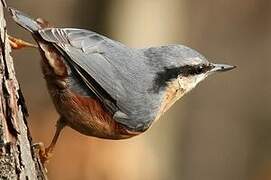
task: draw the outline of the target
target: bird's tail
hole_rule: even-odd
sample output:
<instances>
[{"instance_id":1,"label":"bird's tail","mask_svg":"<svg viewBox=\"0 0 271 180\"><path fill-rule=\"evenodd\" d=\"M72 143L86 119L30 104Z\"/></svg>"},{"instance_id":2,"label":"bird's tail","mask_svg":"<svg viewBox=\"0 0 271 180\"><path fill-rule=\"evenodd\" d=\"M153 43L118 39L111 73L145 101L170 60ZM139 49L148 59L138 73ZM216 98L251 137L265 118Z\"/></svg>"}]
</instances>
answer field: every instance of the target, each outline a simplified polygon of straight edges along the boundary
<instances>
[{"instance_id":1,"label":"bird's tail","mask_svg":"<svg viewBox=\"0 0 271 180\"><path fill-rule=\"evenodd\" d=\"M42 28L40 24L38 22L31 18L29 16L22 12L12 8L9 8L10 13L15 22L27 30L31 32L33 32L37 31Z\"/></svg>"}]
</instances>

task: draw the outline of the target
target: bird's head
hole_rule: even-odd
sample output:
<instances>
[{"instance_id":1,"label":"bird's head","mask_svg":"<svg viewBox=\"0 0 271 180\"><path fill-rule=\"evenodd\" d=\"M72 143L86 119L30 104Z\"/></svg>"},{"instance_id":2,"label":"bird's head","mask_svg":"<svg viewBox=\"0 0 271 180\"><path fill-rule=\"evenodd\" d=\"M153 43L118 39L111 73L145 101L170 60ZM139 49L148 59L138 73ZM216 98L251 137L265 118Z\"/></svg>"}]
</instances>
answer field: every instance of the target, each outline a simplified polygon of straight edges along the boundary
<instances>
[{"instance_id":1,"label":"bird's head","mask_svg":"<svg viewBox=\"0 0 271 180\"><path fill-rule=\"evenodd\" d=\"M223 64L217 64L209 62L205 57L196 51L188 47L180 45L172 45L168 46L164 46L155 48L149 50L149 55L152 59L150 64L155 67L155 74L154 85L153 90L157 93L161 93L166 94L165 99L165 111L175 102L181 97L188 92L194 88L197 84L203 80L208 76L217 72L222 72L230 70L236 67L234 66Z\"/></svg>"}]
</instances>

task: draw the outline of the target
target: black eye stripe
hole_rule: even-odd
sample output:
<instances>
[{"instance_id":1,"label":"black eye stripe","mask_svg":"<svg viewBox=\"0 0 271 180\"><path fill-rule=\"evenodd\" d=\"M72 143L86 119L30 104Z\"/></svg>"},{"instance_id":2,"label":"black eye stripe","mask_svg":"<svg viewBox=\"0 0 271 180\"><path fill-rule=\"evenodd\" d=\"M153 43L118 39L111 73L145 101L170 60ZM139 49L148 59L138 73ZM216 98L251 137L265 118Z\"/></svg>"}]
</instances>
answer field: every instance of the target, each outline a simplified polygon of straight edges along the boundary
<instances>
[{"instance_id":1,"label":"black eye stripe","mask_svg":"<svg viewBox=\"0 0 271 180\"><path fill-rule=\"evenodd\" d=\"M187 65L179 67L173 67L171 68L165 67L164 70L156 73L156 76L154 80L154 84L153 89L155 92L159 92L160 89L166 87L167 83L173 79L175 79L179 76L181 76L186 77L195 75L205 73L213 68L213 65L209 64L198 64L200 65L195 65L191 66Z\"/></svg>"},{"instance_id":2,"label":"black eye stripe","mask_svg":"<svg viewBox=\"0 0 271 180\"><path fill-rule=\"evenodd\" d=\"M190 66L186 66L180 67L184 69L183 70L184 73L180 73L184 76L194 75L199 74L205 73L213 68L214 67L210 64L202 64L198 65Z\"/></svg>"}]
</instances>

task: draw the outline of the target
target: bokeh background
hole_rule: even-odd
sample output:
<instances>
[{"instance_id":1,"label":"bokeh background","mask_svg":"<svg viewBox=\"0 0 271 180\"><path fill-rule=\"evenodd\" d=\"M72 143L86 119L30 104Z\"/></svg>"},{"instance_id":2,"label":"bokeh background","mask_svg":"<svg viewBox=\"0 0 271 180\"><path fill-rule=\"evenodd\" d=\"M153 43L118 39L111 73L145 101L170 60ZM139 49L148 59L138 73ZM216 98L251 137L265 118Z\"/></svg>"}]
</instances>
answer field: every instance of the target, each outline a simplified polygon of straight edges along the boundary
<instances>
[{"instance_id":1,"label":"bokeh background","mask_svg":"<svg viewBox=\"0 0 271 180\"><path fill-rule=\"evenodd\" d=\"M26 12L34 17L41 17L60 27L78 27L92 30L124 43L132 47L144 47L178 43L187 45L196 49L202 53L212 61L233 64L239 67L233 71L226 73L214 75L206 80L181 100L170 110L148 131L142 135L128 140L114 141L98 139L81 135L70 128L65 129L55 150L55 154L48 167L48 175L51 180L118 180L122 179L133 180L271 180L271 78L271 0L116 0L8 0L9 5ZM37 50L31 48L13 52L17 75L25 96L30 114L28 120L35 143L41 141L48 145L54 132L54 126L58 116L48 95L39 65L40 56ZM31 35L8 20L8 30L10 34L32 41Z\"/></svg>"}]
</instances>

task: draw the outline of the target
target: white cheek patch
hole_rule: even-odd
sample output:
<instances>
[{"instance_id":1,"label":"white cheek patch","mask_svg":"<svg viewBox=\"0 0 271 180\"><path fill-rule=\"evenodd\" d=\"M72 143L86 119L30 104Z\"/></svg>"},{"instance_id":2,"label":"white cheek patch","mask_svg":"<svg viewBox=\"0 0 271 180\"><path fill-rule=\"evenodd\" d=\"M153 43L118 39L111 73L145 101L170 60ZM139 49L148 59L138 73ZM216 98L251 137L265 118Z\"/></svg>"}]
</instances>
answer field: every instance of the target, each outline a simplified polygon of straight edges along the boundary
<instances>
[{"instance_id":1,"label":"white cheek patch","mask_svg":"<svg viewBox=\"0 0 271 180\"><path fill-rule=\"evenodd\" d=\"M178 80L180 87L180 89L183 89L186 94L188 92L195 87L196 83L193 78L183 77L179 78Z\"/></svg>"},{"instance_id":2,"label":"white cheek patch","mask_svg":"<svg viewBox=\"0 0 271 180\"><path fill-rule=\"evenodd\" d=\"M184 90L185 92L186 93L190 91L200 82L206 78L206 75L204 74L200 75L198 75L191 77L192 76L186 77L182 77L178 78L178 80L179 88Z\"/></svg>"}]
</instances>

